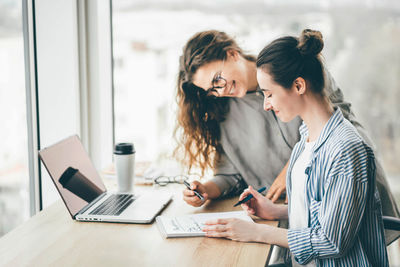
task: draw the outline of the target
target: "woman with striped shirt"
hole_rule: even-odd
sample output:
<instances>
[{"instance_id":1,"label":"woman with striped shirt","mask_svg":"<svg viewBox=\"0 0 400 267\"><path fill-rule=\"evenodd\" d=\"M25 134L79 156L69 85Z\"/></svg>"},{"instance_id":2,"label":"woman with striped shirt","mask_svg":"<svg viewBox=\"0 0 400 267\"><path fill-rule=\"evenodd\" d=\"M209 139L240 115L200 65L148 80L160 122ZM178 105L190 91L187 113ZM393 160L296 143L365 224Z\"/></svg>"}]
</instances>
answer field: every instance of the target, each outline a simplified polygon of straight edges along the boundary
<instances>
[{"instance_id":1,"label":"woman with striped shirt","mask_svg":"<svg viewBox=\"0 0 400 267\"><path fill-rule=\"evenodd\" d=\"M324 85L323 67L320 54L323 47L322 35L319 31L304 30L299 38L289 36L280 38L272 42L261 51L257 59L257 78L261 91L264 95L264 110L272 110L283 122L288 122L298 116L304 121L300 129L301 138L292 151L286 178L288 199L288 206L275 204L250 187L241 195L240 200L251 194L255 197L241 206L249 213L265 219L289 219L289 230L232 219L222 219L208 222L204 230L209 237L224 237L239 241L250 241L263 242L289 248L292 254L293 267L299 264L313 266L388 266L388 262L383 228L381 206L375 183L375 159L372 151L338 108L334 109L323 91Z\"/></svg>"}]
</instances>

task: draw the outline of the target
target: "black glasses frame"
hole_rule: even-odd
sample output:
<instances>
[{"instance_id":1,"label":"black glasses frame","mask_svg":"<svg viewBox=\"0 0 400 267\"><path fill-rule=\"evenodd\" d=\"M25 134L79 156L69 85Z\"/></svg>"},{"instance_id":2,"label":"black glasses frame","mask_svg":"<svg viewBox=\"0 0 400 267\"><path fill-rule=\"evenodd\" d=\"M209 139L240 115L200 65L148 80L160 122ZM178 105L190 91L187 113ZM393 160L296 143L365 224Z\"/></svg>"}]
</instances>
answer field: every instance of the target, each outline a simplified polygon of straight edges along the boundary
<instances>
[{"instance_id":1,"label":"black glasses frame","mask_svg":"<svg viewBox=\"0 0 400 267\"><path fill-rule=\"evenodd\" d=\"M191 174L192 175L181 175L169 176L163 175L158 177L154 179L154 184L156 184L160 186L165 186L172 183L183 184L184 181L188 181L190 179L196 180L200 179L200 176Z\"/></svg>"},{"instance_id":2,"label":"black glasses frame","mask_svg":"<svg viewBox=\"0 0 400 267\"><path fill-rule=\"evenodd\" d=\"M212 82L212 86L211 88L207 90L207 97L219 97L220 95L218 91L218 89L222 89L226 87L228 81L219 74L214 78ZM222 85L221 83L222 80ZM217 95L214 94L216 93Z\"/></svg>"}]
</instances>

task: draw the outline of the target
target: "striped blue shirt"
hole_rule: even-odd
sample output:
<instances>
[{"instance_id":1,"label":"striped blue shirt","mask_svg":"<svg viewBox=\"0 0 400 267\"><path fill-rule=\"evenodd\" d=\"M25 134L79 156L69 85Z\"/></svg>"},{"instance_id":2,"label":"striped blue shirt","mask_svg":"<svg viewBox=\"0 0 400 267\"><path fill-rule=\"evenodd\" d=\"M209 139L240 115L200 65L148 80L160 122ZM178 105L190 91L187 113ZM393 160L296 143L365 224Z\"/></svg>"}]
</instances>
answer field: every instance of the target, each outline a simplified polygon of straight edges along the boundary
<instances>
[{"instance_id":1,"label":"striped blue shirt","mask_svg":"<svg viewBox=\"0 0 400 267\"><path fill-rule=\"evenodd\" d=\"M314 259L317 266L388 266L388 260L385 242L380 199L375 184L375 160L373 152L364 142L350 122L343 117L340 109L336 109L319 136L313 148L310 164L306 169L307 177L305 187L305 206L309 213L305 215L308 222L308 229L288 229L288 240L290 250L297 262L305 265ZM308 134L308 130L304 122L300 129L301 139L295 146L291 156L287 174L287 189L289 205L289 224L290 222L290 198L292 190L291 175L293 166L297 159L304 149Z\"/></svg>"}]
</instances>

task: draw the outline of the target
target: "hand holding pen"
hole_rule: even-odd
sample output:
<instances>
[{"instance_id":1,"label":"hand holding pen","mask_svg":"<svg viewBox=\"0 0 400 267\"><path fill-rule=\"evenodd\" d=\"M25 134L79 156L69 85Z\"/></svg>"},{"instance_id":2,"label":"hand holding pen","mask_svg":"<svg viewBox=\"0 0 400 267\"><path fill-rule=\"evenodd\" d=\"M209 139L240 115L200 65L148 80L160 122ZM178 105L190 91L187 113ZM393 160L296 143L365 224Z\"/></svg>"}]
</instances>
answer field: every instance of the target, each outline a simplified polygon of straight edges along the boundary
<instances>
[{"instance_id":1,"label":"hand holding pen","mask_svg":"<svg viewBox=\"0 0 400 267\"><path fill-rule=\"evenodd\" d=\"M254 215L264 219L272 220L276 218L275 214L278 209L279 211L279 204L275 204L269 199L264 196L259 192L255 190L251 185L239 196L239 203L242 202L241 207L250 215ZM259 191L263 191L267 188L260 188ZM247 197L247 201L245 200Z\"/></svg>"},{"instance_id":2,"label":"hand holding pen","mask_svg":"<svg viewBox=\"0 0 400 267\"><path fill-rule=\"evenodd\" d=\"M254 197L252 194L247 194L247 196L240 200L235 204L234 205L235 208L237 206L243 204L250 200ZM258 193L263 193L261 192L265 191L266 187L263 187L257 190Z\"/></svg>"},{"instance_id":3,"label":"hand holding pen","mask_svg":"<svg viewBox=\"0 0 400 267\"><path fill-rule=\"evenodd\" d=\"M208 195L206 192L205 186L201 183L198 181L194 181L189 184L188 182L184 181L184 183L187 188L188 189L183 190L183 197L184 201L193 206L198 207L204 204L204 202L208 199Z\"/></svg>"}]
</instances>

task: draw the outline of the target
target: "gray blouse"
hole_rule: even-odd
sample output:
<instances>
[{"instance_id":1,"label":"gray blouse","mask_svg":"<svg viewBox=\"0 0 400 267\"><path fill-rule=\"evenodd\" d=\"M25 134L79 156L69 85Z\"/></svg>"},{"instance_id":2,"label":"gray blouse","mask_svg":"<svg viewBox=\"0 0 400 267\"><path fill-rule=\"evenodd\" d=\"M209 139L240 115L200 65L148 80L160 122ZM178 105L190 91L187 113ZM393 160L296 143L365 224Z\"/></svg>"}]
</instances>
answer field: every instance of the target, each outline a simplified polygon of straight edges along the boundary
<instances>
[{"instance_id":1,"label":"gray blouse","mask_svg":"<svg viewBox=\"0 0 400 267\"><path fill-rule=\"evenodd\" d=\"M263 111L263 97L251 92L240 98L232 98L228 100L229 110L224 121L220 124L221 136L220 140L223 151L220 162L217 164L212 181L217 184L221 191L221 197L240 194L248 185L258 188L263 186L270 187L289 159L294 145L300 140L299 127L302 123L299 117L288 123L281 122L275 115L273 111ZM374 147L372 142L361 125L356 120L350 108L351 104L345 101L342 93L329 73L326 71L325 86L326 94L334 105L340 107L345 117L353 124L369 146ZM388 186L382 166L377 159L377 186L381 198L383 215L399 217L399 211ZM397 234L386 241L391 242Z\"/></svg>"}]
</instances>

